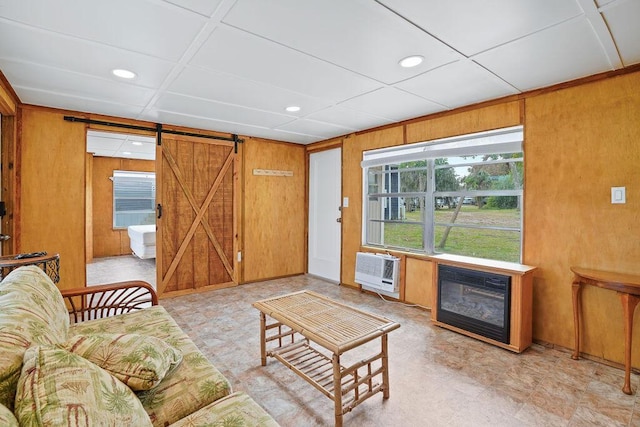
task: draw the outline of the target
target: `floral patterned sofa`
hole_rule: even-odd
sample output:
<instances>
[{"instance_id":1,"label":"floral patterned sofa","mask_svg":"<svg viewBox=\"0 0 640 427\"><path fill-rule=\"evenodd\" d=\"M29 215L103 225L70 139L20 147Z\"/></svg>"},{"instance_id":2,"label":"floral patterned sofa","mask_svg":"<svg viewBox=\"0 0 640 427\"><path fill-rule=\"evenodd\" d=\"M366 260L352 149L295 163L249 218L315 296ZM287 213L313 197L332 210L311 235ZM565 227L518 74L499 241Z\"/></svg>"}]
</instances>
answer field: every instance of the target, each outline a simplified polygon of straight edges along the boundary
<instances>
[{"instance_id":1,"label":"floral patterned sofa","mask_svg":"<svg viewBox=\"0 0 640 427\"><path fill-rule=\"evenodd\" d=\"M145 282L128 282L60 292L45 273L37 267L29 266L14 270L0 284L0 425L5 426L87 426L91 425L118 426L205 426L277 426L276 422L244 392L232 392L230 383L204 356L157 301L154 291Z\"/></svg>"}]
</instances>

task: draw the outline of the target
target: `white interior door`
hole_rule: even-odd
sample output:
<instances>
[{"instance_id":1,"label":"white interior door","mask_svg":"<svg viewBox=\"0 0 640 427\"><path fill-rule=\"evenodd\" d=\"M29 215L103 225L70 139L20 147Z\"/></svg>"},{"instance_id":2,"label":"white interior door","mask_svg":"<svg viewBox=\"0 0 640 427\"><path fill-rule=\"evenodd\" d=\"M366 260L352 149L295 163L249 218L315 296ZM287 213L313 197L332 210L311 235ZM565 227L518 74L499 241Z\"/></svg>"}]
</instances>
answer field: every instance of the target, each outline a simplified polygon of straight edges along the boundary
<instances>
[{"instance_id":1,"label":"white interior door","mask_svg":"<svg viewBox=\"0 0 640 427\"><path fill-rule=\"evenodd\" d=\"M339 148L310 154L309 186L309 214L308 273L338 283L340 283L341 247L341 149Z\"/></svg>"}]
</instances>

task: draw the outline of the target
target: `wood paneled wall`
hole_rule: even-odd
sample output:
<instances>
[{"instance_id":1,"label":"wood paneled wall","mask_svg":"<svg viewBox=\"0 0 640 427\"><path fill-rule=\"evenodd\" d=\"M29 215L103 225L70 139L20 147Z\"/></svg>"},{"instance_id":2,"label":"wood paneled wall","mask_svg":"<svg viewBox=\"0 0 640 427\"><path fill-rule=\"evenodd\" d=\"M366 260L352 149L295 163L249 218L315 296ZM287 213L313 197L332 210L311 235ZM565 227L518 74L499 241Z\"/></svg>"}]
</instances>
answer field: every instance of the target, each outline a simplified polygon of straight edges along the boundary
<instances>
[{"instance_id":1,"label":"wood paneled wall","mask_svg":"<svg viewBox=\"0 0 640 427\"><path fill-rule=\"evenodd\" d=\"M343 141L342 157L343 179L342 196L349 198L349 206L342 211L342 284L353 287L359 287L355 282L355 265L356 253L361 249L362 233L362 169L360 165L363 151L373 149L387 147L402 144L404 140L403 130L401 126L389 128L348 137Z\"/></svg>"},{"instance_id":2,"label":"wood paneled wall","mask_svg":"<svg viewBox=\"0 0 640 427\"><path fill-rule=\"evenodd\" d=\"M361 250L362 172L360 165L363 150L421 141L521 124L525 124L525 170L523 262L537 268L534 279L533 334L535 340L573 349L573 329L570 269L571 265L640 274L640 194L638 166L640 160L640 71L602 79L592 79L582 84L527 94L519 99L510 98L500 102L412 121L396 126L359 134L343 141L343 196L350 197L350 205L343 214L343 284L354 286L355 251ZM615 362L622 362L623 343L622 308L616 293L588 287L584 292L584 327L583 352ZM402 297L407 301L429 306L432 297L424 287L430 284L433 271L429 261L413 255L406 257ZM611 205L609 188L614 186L627 186L627 204ZM640 341L640 316L636 317L634 328L634 342ZM633 352L633 366L640 366L640 352Z\"/></svg>"},{"instance_id":3,"label":"wood paneled wall","mask_svg":"<svg viewBox=\"0 0 640 427\"><path fill-rule=\"evenodd\" d=\"M243 191L242 222L244 233L242 248L243 255L241 266L243 272L242 283L304 273L306 269L305 199L306 189L305 147L301 145L280 143L248 137L242 145L243 159ZM275 176L253 175L253 169L291 171L294 176Z\"/></svg>"},{"instance_id":4,"label":"wood paneled wall","mask_svg":"<svg viewBox=\"0 0 640 427\"><path fill-rule=\"evenodd\" d=\"M60 288L71 288L85 285L85 152L85 128L83 124L64 122L62 113L40 108L23 107L21 111L20 130L21 167L20 182L20 252L44 251L60 254Z\"/></svg>"},{"instance_id":5,"label":"wood paneled wall","mask_svg":"<svg viewBox=\"0 0 640 427\"><path fill-rule=\"evenodd\" d=\"M101 257L131 254L130 244L127 229L113 229L113 183L109 178L113 176L113 170L148 172L155 172L155 161L104 157L93 157L92 168L92 209L93 253L94 257Z\"/></svg>"},{"instance_id":6,"label":"wood paneled wall","mask_svg":"<svg viewBox=\"0 0 640 427\"><path fill-rule=\"evenodd\" d=\"M511 101L452 114L448 114L407 124L406 129L408 143L425 141L501 128L522 124L523 108L523 101Z\"/></svg>"},{"instance_id":7,"label":"wood paneled wall","mask_svg":"<svg viewBox=\"0 0 640 427\"><path fill-rule=\"evenodd\" d=\"M568 267L575 266L640 274L640 85L640 72L634 73L541 95L526 100L525 155L524 262L539 267L534 285L534 338L573 348L571 288L572 275ZM623 329L621 304L615 293L589 287L583 291L584 336L583 349L586 353L618 362L623 360ZM610 187L626 186L627 204L612 204ZM640 342L640 316L635 316L634 343ZM633 351L633 366L640 366L640 352Z\"/></svg>"},{"instance_id":8,"label":"wood paneled wall","mask_svg":"<svg viewBox=\"0 0 640 427\"><path fill-rule=\"evenodd\" d=\"M100 178L94 179L89 194L85 188L86 167L86 128L84 124L68 122L63 120L68 111L30 106L18 106L18 112L21 137L18 142L21 187L15 194L22 201L18 208L23 212L20 217L15 241L20 243L18 250L25 252L44 250L61 254L61 287L67 288L85 285L86 233L85 224L89 210L94 212L92 219L94 257L128 251L128 239L110 230L112 218L98 213L111 210L111 196L99 200L87 210L85 204L86 195L110 193L111 181L107 181L107 191L101 190ZM243 246L243 258L239 268L239 283L305 273L306 256L305 213L306 175L305 146L245 137L245 143L240 146L243 189L239 202L240 215L238 233ZM110 175L113 169L139 169L126 161L113 165L107 165L94 158L91 162L92 176ZM253 169L291 170L294 177L253 176ZM85 115L96 119L143 125L148 123L110 117ZM141 169L154 170L150 165Z\"/></svg>"}]
</instances>

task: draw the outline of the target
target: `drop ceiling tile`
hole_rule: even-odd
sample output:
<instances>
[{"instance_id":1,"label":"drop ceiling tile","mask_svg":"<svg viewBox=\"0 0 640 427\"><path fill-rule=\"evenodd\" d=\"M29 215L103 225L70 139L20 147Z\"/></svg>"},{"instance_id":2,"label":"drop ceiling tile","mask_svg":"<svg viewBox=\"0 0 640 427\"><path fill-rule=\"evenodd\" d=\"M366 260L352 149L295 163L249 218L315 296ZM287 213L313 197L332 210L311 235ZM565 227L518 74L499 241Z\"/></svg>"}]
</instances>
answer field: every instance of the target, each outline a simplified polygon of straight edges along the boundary
<instances>
[{"instance_id":1,"label":"drop ceiling tile","mask_svg":"<svg viewBox=\"0 0 640 427\"><path fill-rule=\"evenodd\" d=\"M126 139L119 148L119 152L128 152L137 155L145 154L150 155L154 155L155 151L155 140L151 143L147 143L139 146L132 144L132 142Z\"/></svg>"},{"instance_id":2,"label":"drop ceiling tile","mask_svg":"<svg viewBox=\"0 0 640 427\"><path fill-rule=\"evenodd\" d=\"M14 89L17 93L22 103L73 111L93 113L133 119L137 118L142 111L143 107L110 102L99 99L93 99L70 96L66 94L44 91L26 87L20 87L14 86Z\"/></svg>"},{"instance_id":3,"label":"drop ceiling tile","mask_svg":"<svg viewBox=\"0 0 640 427\"><path fill-rule=\"evenodd\" d=\"M183 7L207 17L211 17L220 4L222 0L164 0L170 3L174 4L180 7Z\"/></svg>"},{"instance_id":4,"label":"drop ceiling tile","mask_svg":"<svg viewBox=\"0 0 640 427\"><path fill-rule=\"evenodd\" d=\"M112 138L108 136L96 135L92 135L92 131L87 131L87 151L95 153L100 152L100 153L115 152L121 143L120 138Z\"/></svg>"},{"instance_id":5,"label":"drop ceiling tile","mask_svg":"<svg viewBox=\"0 0 640 427\"><path fill-rule=\"evenodd\" d=\"M156 140L156 138L148 136L132 134L128 135L127 136L127 140L133 143L134 142L140 142L146 145L150 144L155 146Z\"/></svg>"},{"instance_id":6,"label":"drop ceiling tile","mask_svg":"<svg viewBox=\"0 0 640 427\"><path fill-rule=\"evenodd\" d=\"M330 138L351 133L356 129L354 129L307 119L298 119L277 127L278 130L281 130L298 133L312 135L325 138Z\"/></svg>"},{"instance_id":7,"label":"drop ceiling tile","mask_svg":"<svg viewBox=\"0 0 640 427\"><path fill-rule=\"evenodd\" d=\"M495 0L490 2L473 0L459 0L454 2L435 0L380 0L388 7L406 17L428 32L464 54L469 56L500 45L582 14L582 10L576 0Z\"/></svg>"},{"instance_id":8,"label":"drop ceiling tile","mask_svg":"<svg viewBox=\"0 0 640 427\"><path fill-rule=\"evenodd\" d=\"M206 22L205 18L197 14L164 2L145 0L134 1L124 0L97 1L81 0L52 1L48 0L22 0L20 1L4 1L0 10L0 16L10 20L68 35L99 42L104 44L171 60L178 60Z\"/></svg>"},{"instance_id":9,"label":"drop ceiling tile","mask_svg":"<svg viewBox=\"0 0 640 427\"><path fill-rule=\"evenodd\" d=\"M87 133L87 151L102 156L110 156L136 158L151 159L155 158L156 140L152 137L144 137L137 135L131 135L114 132L104 132L89 130ZM141 145L132 144L136 142Z\"/></svg>"},{"instance_id":10,"label":"drop ceiling tile","mask_svg":"<svg viewBox=\"0 0 640 427\"><path fill-rule=\"evenodd\" d=\"M130 148L127 144L123 144L114 154L114 157L118 157L138 159L152 160L155 159L155 150L140 151L140 150L136 151Z\"/></svg>"},{"instance_id":11,"label":"drop ceiling tile","mask_svg":"<svg viewBox=\"0 0 640 427\"><path fill-rule=\"evenodd\" d=\"M192 59L191 64L235 75L242 78L256 81L332 102L337 102L382 87L380 83L283 46L230 27L222 26L217 28Z\"/></svg>"},{"instance_id":12,"label":"drop ceiling tile","mask_svg":"<svg viewBox=\"0 0 640 427\"><path fill-rule=\"evenodd\" d=\"M295 133L276 130L266 130L259 135L255 135L258 137L280 141L295 143L304 145L324 140L316 136Z\"/></svg>"},{"instance_id":13,"label":"drop ceiling tile","mask_svg":"<svg viewBox=\"0 0 640 427\"><path fill-rule=\"evenodd\" d=\"M131 84L113 81L53 68L40 66L28 63L21 63L4 60L2 66L3 72L12 85L19 87L27 87L44 92L60 93L69 96L83 98L98 99L109 102L143 106L154 96L152 90ZM19 96L21 91L16 90Z\"/></svg>"},{"instance_id":14,"label":"drop ceiling tile","mask_svg":"<svg viewBox=\"0 0 640 427\"><path fill-rule=\"evenodd\" d=\"M295 117L278 114L210 101L199 98L189 97L169 93L160 97L153 107L154 109L177 113L227 122L236 123L245 123L260 127L266 127L271 128L288 122L296 118Z\"/></svg>"},{"instance_id":15,"label":"drop ceiling tile","mask_svg":"<svg viewBox=\"0 0 640 427\"><path fill-rule=\"evenodd\" d=\"M87 153L90 153L94 155L94 157L114 157L115 153L116 152L105 150L91 150L87 149Z\"/></svg>"},{"instance_id":16,"label":"drop ceiling tile","mask_svg":"<svg viewBox=\"0 0 640 427\"><path fill-rule=\"evenodd\" d=\"M356 130L363 130L387 124L392 123L392 120L375 116L361 112L338 106L333 106L308 115L306 118L355 129Z\"/></svg>"},{"instance_id":17,"label":"drop ceiling tile","mask_svg":"<svg viewBox=\"0 0 640 427\"><path fill-rule=\"evenodd\" d=\"M523 91L551 85L610 70L612 67L605 53L588 20L580 18L570 21L477 55L474 60L493 72L512 85Z\"/></svg>"},{"instance_id":18,"label":"drop ceiling tile","mask_svg":"<svg viewBox=\"0 0 640 427\"><path fill-rule=\"evenodd\" d=\"M450 109L483 101L517 93L517 90L475 63L468 60L463 60L455 63L446 65L395 85L396 87L446 106Z\"/></svg>"},{"instance_id":19,"label":"drop ceiling tile","mask_svg":"<svg viewBox=\"0 0 640 427\"><path fill-rule=\"evenodd\" d=\"M0 61L18 59L23 62L31 62L35 64L43 65L111 79L115 81L121 81L111 74L111 70L118 68L125 68L138 73L134 83L144 86L151 87L159 87L169 73L174 63L149 56L117 48L66 36L48 31L22 25L0 19L0 40L11 40L11 43L0 43Z\"/></svg>"},{"instance_id":20,"label":"drop ceiling tile","mask_svg":"<svg viewBox=\"0 0 640 427\"><path fill-rule=\"evenodd\" d=\"M152 121L191 127L198 129L212 130L240 135L271 139L278 141L284 141L305 144L315 142L323 139L316 136L296 134L296 133L280 131L241 123L233 123L202 117L186 116L176 113L158 110L154 110L146 113L144 119Z\"/></svg>"},{"instance_id":21,"label":"drop ceiling tile","mask_svg":"<svg viewBox=\"0 0 640 427\"><path fill-rule=\"evenodd\" d=\"M606 21L625 66L635 64L640 62L640 26L637 19L640 18L640 1L620 1L603 12Z\"/></svg>"},{"instance_id":22,"label":"drop ceiling tile","mask_svg":"<svg viewBox=\"0 0 640 427\"><path fill-rule=\"evenodd\" d=\"M369 0L334 0L312 1L284 0L273 2L261 0L238 0L223 22L345 68L388 84L403 80L435 67L460 59L460 55L436 39L379 4ZM426 60L417 67L408 69L400 67L397 62L409 55L422 55Z\"/></svg>"},{"instance_id":23,"label":"drop ceiling tile","mask_svg":"<svg viewBox=\"0 0 640 427\"><path fill-rule=\"evenodd\" d=\"M342 107L385 118L394 122L442 111L447 109L443 106L429 101L417 96L392 87L388 87L354 98L339 104Z\"/></svg>"},{"instance_id":24,"label":"drop ceiling tile","mask_svg":"<svg viewBox=\"0 0 640 427\"><path fill-rule=\"evenodd\" d=\"M302 108L299 113L285 113L292 115L308 114L331 105L326 101L322 100L255 81L239 78L229 74L187 66L169 88L171 92L208 99L215 101L278 113L284 113L287 106L296 105Z\"/></svg>"}]
</instances>

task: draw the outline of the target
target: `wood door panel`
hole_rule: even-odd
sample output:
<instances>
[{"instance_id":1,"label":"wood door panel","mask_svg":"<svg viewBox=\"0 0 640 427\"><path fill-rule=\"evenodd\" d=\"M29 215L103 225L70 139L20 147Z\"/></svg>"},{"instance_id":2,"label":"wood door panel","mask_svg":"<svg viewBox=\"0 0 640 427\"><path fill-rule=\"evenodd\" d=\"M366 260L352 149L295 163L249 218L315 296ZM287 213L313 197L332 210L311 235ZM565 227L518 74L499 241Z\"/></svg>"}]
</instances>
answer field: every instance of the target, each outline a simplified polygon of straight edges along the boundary
<instances>
[{"instance_id":1,"label":"wood door panel","mask_svg":"<svg viewBox=\"0 0 640 427\"><path fill-rule=\"evenodd\" d=\"M178 193L174 202L177 207L177 237L180 242L179 249L183 249L182 258L177 264L175 272L178 290L186 290L193 287L195 270L194 259L194 239L184 241L186 236L193 224L195 215L191 204L187 197L183 197L183 193L189 189L193 192L194 180L194 173L193 169L195 160L194 151L194 144L188 143L182 143L178 140L169 140L167 142L175 147L176 151L175 162L181 174L181 178L177 183Z\"/></svg>"},{"instance_id":2,"label":"wood door panel","mask_svg":"<svg viewBox=\"0 0 640 427\"><path fill-rule=\"evenodd\" d=\"M196 206L201 206L207 195L210 186L212 170L218 170L219 166L215 165L211 160L215 156L210 156L206 145L202 144L194 144L193 161L193 167L194 171L193 180L193 195ZM193 256L208 259L213 255L207 234L203 227L199 227L196 231L193 238ZM208 285L211 270L208 262L194 269L194 288L200 288ZM196 263L197 259L192 261Z\"/></svg>"},{"instance_id":3,"label":"wood door panel","mask_svg":"<svg viewBox=\"0 0 640 427\"><path fill-rule=\"evenodd\" d=\"M210 140L182 137L164 137L160 148L162 175L162 217L158 222L163 245L158 255L161 266L158 270L159 294L183 294L207 287L221 287L235 284L235 268L233 257L237 243L234 233L235 210L235 155L232 144Z\"/></svg>"},{"instance_id":4,"label":"wood door panel","mask_svg":"<svg viewBox=\"0 0 640 427\"><path fill-rule=\"evenodd\" d=\"M175 179L165 176L170 174L164 171L170 170L170 166L165 155L160 154L159 158L161 162L160 168L162 175L158 181L162 181L162 191L160 201L162 201L162 216L157 221L159 233L161 226L163 231L168 230L177 229L177 206L172 203L167 203L163 201L175 200L177 196L177 183ZM165 290L177 289L177 279L175 276L167 277L167 270L176 256L179 243L176 242L177 234L168 232L162 232L161 249L157 241L156 250L157 250L156 259L161 261L161 265L157 265L158 275L163 278L163 284ZM168 152L175 158L176 152L174 144L165 144L161 151ZM158 280L157 284L161 284L160 280ZM160 291L159 285L157 290Z\"/></svg>"}]
</instances>

